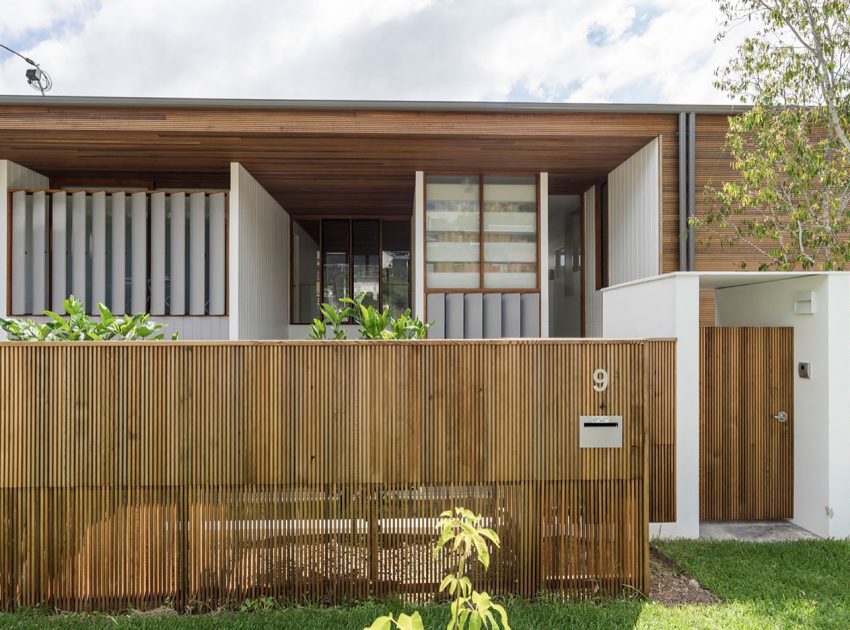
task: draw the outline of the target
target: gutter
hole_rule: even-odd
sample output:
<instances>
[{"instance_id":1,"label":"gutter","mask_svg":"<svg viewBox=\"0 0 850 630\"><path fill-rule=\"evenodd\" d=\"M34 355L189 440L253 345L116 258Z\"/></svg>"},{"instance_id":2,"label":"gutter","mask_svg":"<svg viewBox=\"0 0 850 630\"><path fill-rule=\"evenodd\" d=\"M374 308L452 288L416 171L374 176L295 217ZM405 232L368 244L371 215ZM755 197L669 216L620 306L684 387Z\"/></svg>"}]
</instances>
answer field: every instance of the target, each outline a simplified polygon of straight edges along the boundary
<instances>
[{"instance_id":1,"label":"gutter","mask_svg":"<svg viewBox=\"0 0 850 630\"><path fill-rule=\"evenodd\" d=\"M104 107L228 109L279 110L345 110L376 111L434 111L480 113L596 113L645 114L676 114L684 110L704 114L731 115L749 110L749 106L731 104L718 105L587 103L507 102L340 100L183 98L145 97L77 96L36 96L0 95L0 106L65 107Z\"/></svg>"}]
</instances>

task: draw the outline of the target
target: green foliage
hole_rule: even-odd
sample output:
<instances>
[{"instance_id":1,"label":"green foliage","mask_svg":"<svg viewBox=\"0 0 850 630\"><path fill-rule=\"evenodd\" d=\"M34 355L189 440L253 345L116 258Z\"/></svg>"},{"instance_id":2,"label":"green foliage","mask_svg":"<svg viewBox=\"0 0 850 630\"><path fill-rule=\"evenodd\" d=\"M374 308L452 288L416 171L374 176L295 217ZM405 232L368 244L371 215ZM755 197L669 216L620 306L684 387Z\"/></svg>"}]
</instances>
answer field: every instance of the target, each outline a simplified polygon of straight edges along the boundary
<instances>
[{"instance_id":1,"label":"green foliage","mask_svg":"<svg viewBox=\"0 0 850 630\"><path fill-rule=\"evenodd\" d=\"M29 320L0 318L0 328L10 341L67 341L90 340L100 341L115 340L160 340L165 337L161 331L166 325L150 321L150 314L143 314L116 316L103 304L98 304L100 321L90 319L79 300L70 295L63 304L67 318L48 310L43 313L50 320L42 324ZM175 333L171 340L176 340L179 334Z\"/></svg>"},{"instance_id":2,"label":"green foliage","mask_svg":"<svg viewBox=\"0 0 850 630\"><path fill-rule=\"evenodd\" d=\"M263 612L276 609L278 605L274 598L266 596L267 597L261 597L256 599L246 598L239 608L240 612Z\"/></svg>"},{"instance_id":3,"label":"green foliage","mask_svg":"<svg viewBox=\"0 0 850 630\"><path fill-rule=\"evenodd\" d=\"M725 32L744 22L757 23L757 31L738 48L737 57L719 71L716 86L734 98L753 105L752 109L731 119L725 145L737 176L716 189L712 184L705 188L710 207L705 217L691 221L703 239L726 245L744 243L759 252L766 262L760 268L842 270L850 267L850 78L850 0L719 0Z\"/></svg>"},{"instance_id":4,"label":"green foliage","mask_svg":"<svg viewBox=\"0 0 850 630\"><path fill-rule=\"evenodd\" d=\"M409 307L398 317L390 316L388 306L379 312L371 305L364 305L365 293L360 293L354 298L343 298L342 302L350 305L338 310L330 304L323 303L321 307L322 319L315 319L310 326L309 339L326 340L329 329L333 334L333 339L338 340L347 338L342 325L351 318L357 326L362 339L379 340L414 339L424 339L431 324L427 324L413 316Z\"/></svg>"},{"instance_id":5,"label":"green foliage","mask_svg":"<svg viewBox=\"0 0 850 630\"><path fill-rule=\"evenodd\" d=\"M365 630L391 630L394 626L400 630L424 630L422 619L418 612L414 612L412 616L403 613L399 615L398 619L394 619L392 614L379 617Z\"/></svg>"},{"instance_id":6,"label":"green foliage","mask_svg":"<svg viewBox=\"0 0 850 630\"><path fill-rule=\"evenodd\" d=\"M454 597L450 606L450 619L446 630L499 630L500 626L505 630L510 630L507 613L504 607L493 602L488 593L475 591L467 574L468 563L473 554L487 571L491 557L488 544L500 547L500 539L494 530L482 526L482 516L462 507L442 513L436 527L440 533L433 553L436 558L442 553L450 555L456 568L444 578L439 588L440 592L446 591ZM378 618L370 627L363 630L391 630L392 615ZM397 626L401 628L421 628L421 626Z\"/></svg>"}]
</instances>

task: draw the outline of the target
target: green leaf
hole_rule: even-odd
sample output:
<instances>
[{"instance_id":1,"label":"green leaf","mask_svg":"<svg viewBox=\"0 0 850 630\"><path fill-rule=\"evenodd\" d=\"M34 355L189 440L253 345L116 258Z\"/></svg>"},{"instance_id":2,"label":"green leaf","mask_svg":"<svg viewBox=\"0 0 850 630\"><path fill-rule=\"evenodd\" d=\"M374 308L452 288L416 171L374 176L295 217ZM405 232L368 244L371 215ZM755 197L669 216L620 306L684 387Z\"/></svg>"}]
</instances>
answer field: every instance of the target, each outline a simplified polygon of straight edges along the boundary
<instances>
[{"instance_id":1,"label":"green leaf","mask_svg":"<svg viewBox=\"0 0 850 630\"><path fill-rule=\"evenodd\" d=\"M374 620L371 625L362 630L390 630L393 624L393 620L392 616L383 616Z\"/></svg>"}]
</instances>

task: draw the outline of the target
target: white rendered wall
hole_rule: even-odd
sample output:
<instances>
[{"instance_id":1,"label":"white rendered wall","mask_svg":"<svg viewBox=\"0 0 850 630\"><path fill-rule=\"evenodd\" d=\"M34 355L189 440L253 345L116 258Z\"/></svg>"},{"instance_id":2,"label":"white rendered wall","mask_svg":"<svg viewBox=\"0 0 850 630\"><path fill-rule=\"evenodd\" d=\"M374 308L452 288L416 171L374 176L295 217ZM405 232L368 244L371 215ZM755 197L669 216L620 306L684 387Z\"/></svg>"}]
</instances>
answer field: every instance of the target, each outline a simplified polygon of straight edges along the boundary
<instances>
[{"instance_id":1,"label":"white rendered wall","mask_svg":"<svg viewBox=\"0 0 850 630\"><path fill-rule=\"evenodd\" d=\"M660 273L660 162L659 141L657 137L608 175L609 271L609 286L654 276Z\"/></svg>"},{"instance_id":2,"label":"white rendered wall","mask_svg":"<svg viewBox=\"0 0 850 630\"><path fill-rule=\"evenodd\" d=\"M7 228L8 224L8 214L10 210L7 206L9 196L7 192L11 189L49 189L49 181L47 177L8 160L0 160L0 264L6 266L8 258L7 250L8 240ZM0 316L6 317L7 295L7 270L0 274Z\"/></svg>"},{"instance_id":3,"label":"white rendered wall","mask_svg":"<svg viewBox=\"0 0 850 630\"><path fill-rule=\"evenodd\" d=\"M231 202L229 227L230 305L229 329L231 339L284 339L289 337L289 311L290 223L289 216L267 191L239 163L231 163Z\"/></svg>"},{"instance_id":4,"label":"white rendered wall","mask_svg":"<svg viewBox=\"0 0 850 630\"><path fill-rule=\"evenodd\" d=\"M584 227L584 251L582 263L585 275L585 337L601 337L603 333L602 328L602 309L603 305L602 292L596 289L596 188L592 187L584 193L584 215L583 219Z\"/></svg>"},{"instance_id":5,"label":"white rendered wall","mask_svg":"<svg viewBox=\"0 0 850 630\"><path fill-rule=\"evenodd\" d=\"M651 537L674 537L699 538L699 280L697 276L670 275L610 288L603 291L603 336L609 338L676 338L676 463L676 521L672 523L650 524Z\"/></svg>"},{"instance_id":6,"label":"white rendered wall","mask_svg":"<svg viewBox=\"0 0 850 630\"><path fill-rule=\"evenodd\" d=\"M821 274L774 282L716 290L717 323L722 326L792 326L794 330L794 410L788 410L794 421L794 522L819 536L850 537L850 457L846 454L850 443L850 296L850 274ZM801 291L814 293L815 314L794 314L794 294ZM801 379L796 374L797 362L811 362L812 374L810 379Z\"/></svg>"}]
</instances>

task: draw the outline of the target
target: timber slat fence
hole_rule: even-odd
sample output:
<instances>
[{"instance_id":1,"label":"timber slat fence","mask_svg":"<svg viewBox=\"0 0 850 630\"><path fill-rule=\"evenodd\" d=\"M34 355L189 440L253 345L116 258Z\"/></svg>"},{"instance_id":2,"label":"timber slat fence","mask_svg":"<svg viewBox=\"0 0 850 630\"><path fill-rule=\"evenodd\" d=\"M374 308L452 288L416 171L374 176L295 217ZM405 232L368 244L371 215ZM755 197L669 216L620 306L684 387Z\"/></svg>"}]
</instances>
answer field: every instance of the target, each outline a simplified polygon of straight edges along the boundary
<instances>
[{"instance_id":1,"label":"timber slat fence","mask_svg":"<svg viewBox=\"0 0 850 630\"><path fill-rule=\"evenodd\" d=\"M652 381L673 366L673 341L522 341L324 342L95 344L0 344L0 608L43 604L65 610L149 608L167 601L218 604L267 595L286 600L331 602L397 593L418 599L431 599L448 566L432 557L435 516L459 504L484 514L503 540L488 573L472 576L478 589L532 596L544 590L575 596L648 589L647 415L672 406L673 389ZM579 415L623 415L623 449L579 449ZM592 372L601 366L610 372L610 386L602 394L593 390Z\"/></svg>"}]
</instances>

